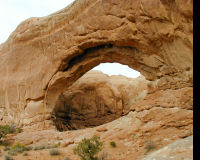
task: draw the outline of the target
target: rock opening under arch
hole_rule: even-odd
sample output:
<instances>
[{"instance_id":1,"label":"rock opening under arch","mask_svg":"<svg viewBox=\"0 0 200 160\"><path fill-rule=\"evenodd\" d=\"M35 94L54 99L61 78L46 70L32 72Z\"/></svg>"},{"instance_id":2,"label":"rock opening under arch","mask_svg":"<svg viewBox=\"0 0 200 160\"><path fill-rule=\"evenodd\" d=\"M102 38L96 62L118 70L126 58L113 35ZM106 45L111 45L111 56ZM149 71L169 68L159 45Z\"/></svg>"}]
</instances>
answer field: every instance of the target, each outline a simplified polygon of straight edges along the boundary
<instances>
[{"instance_id":1,"label":"rock opening under arch","mask_svg":"<svg viewBox=\"0 0 200 160\"><path fill-rule=\"evenodd\" d=\"M59 131L70 130L74 130L93 127L101 125L112 121L120 117L129 112L131 106L138 101L143 99L145 97L147 90L147 80L142 76L134 79L123 76L109 76L99 71L89 71L64 92L60 95L58 99L52 115L52 119L55 125Z\"/></svg>"}]
</instances>

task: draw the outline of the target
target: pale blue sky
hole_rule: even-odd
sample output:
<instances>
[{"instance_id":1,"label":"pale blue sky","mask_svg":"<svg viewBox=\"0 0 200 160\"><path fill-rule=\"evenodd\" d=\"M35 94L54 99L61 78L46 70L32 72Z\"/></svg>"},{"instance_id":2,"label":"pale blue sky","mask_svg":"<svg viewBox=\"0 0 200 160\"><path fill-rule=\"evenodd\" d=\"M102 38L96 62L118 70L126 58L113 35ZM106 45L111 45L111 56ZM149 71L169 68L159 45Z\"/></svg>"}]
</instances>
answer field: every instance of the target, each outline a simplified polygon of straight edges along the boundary
<instances>
[{"instance_id":1,"label":"pale blue sky","mask_svg":"<svg viewBox=\"0 0 200 160\"><path fill-rule=\"evenodd\" d=\"M75 0L0 0L0 23L1 21L0 30L0 44L6 41L9 36L16 28L21 22L31 17L39 17L46 16L61 9L65 7L74 1ZM140 73L131 69L127 66L116 63L111 64L107 63L103 64L101 64L93 69L94 70L99 70L109 75L125 75L125 76L134 78L139 76L141 74Z\"/></svg>"}]
</instances>

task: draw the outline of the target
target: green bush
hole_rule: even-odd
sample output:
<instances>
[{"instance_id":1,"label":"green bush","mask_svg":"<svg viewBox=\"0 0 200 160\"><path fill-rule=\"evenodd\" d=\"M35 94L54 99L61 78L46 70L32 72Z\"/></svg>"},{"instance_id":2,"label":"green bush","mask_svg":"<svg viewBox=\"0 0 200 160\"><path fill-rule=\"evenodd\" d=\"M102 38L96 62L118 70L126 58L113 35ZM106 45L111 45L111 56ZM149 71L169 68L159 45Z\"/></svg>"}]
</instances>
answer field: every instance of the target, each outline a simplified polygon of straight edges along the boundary
<instances>
[{"instance_id":1,"label":"green bush","mask_svg":"<svg viewBox=\"0 0 200 160\"><path fill-rule=\"evenodd\" d=\"M12 151L16 152L17 153L21 153L26 150L26 146L22 144L18 143L14 144L10 149Z\"/></svg>"},{"instance_id":2,"label":"green bush","mask_svg":"<svg viewBox=\"0 0 200 160\"><path fill-rule=\"evenodd\" d=\"M116 144L113 140L111 143L110 141L110 145L114 148L116 147Z\"/></svg>"},{"instance_id":3,"label":"green bush","mask_svg":"<svg viewBox=\"0 0 200 160\"><path fill-rule=\"evenodd\" d=\"M26 146L20 143L15 143L11 148L11 150L16 150L14 149L20 148L24 149L25 147Z\"/></svg>"},{"instance_id":4,"label":"green bush","mask_svg":"<svg viewBox=\"0 0 200 160\"><path fill-rule=\"evenodd\" d=\"M98 152L102 150L103 142L100 142L100 137L94 136L90 139L85 139L85 138L80 142L76 148L74 148L74 154L79 156L81 159L82 160L97 160L99 159L94 156L98 153Z\"/></svg>"},{"instance_id":5,"label":"green bush","mask_svg":"<svg viewBox=\"0 0 200 160\"><path fill-rule=\"evenodd\" d=\"M58 149L51 149L49 152L50 155L53 156L61 154L60 153Z\"/></svg>"},{"instance_id":6,"label":"green bush","mask_svg":"<svg viewBox=\"0 0 200 160\"><path fill-rule=\"evenodd\" d=\"M2 138L5 138L7 134L16 133L18 133L22 131L22 129L20 128L16 128L15 125L11 124L13 125L8 126L10 125L0 125L0 137L1 145L8 145L7 142L2 142Z\"/></svg>"},{"instance_id":7,"label":"green bush","mask_svg":"<svg viewBox=\"0 0 200 160\"><path fill-rule=\"evenodd\" d=\"M12 156L17 155L17 153L23 153L23 152L31 150L30 147L26 147L25 145L18 143L17 143L13 145L8 152L8 154Z\"/></svg>"},{"instance_id":8,"label":"green bush","mask_svg":"<svg viewBox=\"0 0 200 160\"><path fill-rule=\"evenodd\" d=\"M9 125L0 125L0 141L2 137L3 138L8 134L13 133L13 131Z\"/></svg>"}]
</instances>

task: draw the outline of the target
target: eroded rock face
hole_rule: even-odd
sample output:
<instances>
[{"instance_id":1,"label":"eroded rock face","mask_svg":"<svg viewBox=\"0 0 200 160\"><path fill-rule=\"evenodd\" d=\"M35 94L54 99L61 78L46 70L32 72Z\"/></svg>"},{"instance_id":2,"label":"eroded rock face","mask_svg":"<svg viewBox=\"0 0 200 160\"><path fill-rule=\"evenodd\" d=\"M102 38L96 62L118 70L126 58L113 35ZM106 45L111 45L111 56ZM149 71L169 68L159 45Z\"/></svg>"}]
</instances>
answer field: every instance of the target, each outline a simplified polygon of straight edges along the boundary
<instances>
[{"instance_id":1,"label":"eroded rock face","mask_svg":"<svg viewBox=\"0 0 200 160\"><path fill-rule=\"evenodd\" d=\"M17 135L12 135L12 139L16 142L14 143L19 142L27 145L36 146L51 144L55 144L60 142L62 147L58 149L60 149L63 154L61 154L75 160L81 159L73 154L73 148L84 138L89 138L94 135L98 135L104 143L103 152L107 155L107 159L112 160L122 160L126 159L135 160L141 160L148 155L176 141L192 135L193 133L193 112L192 110L177 108L179 107L163 107L153 106L144 110L133 111L129 112L126 116L121 117L109 123L99 126L93 128L89 128L72 131L59 132L54 129L51 129L47 126L38 132L38 126L28 126L24 128L24 132ZM163 155L167 155L180 158L183 156L187 157L191 157L191 152L192 148L190 148L192 141L189 146L184 148L184 145L180 148L178 145L173 148L173 150L163 151L162 154L156 154L155 157L159 157ZM36 152L39 160L45 158L50 157L48 150L44 151L39 151L40 155L37 150ZM116 143L117 147L113 149L110 145L111 140ZM170 102L170 96L165 102ZM179 151L184 151L184 153L180 153Z\"/></svg>"},{"instance_id":2,"label":"eroded rock face","mask_svg":"<svg viewBox=\"0 0 200 160\"><path fill-rule=\"evenodd\" d=\"M19 124L28 125L49 119L59 95L70 86L85 73L100 63L105 62L117 62L128 65L132 68L139 71L148 80L154 81L151 87L151 93L157 90L174 89L180 89L184 87L193 87L193 0L176 0L172 1L160 0L128 0L124 1L118 0L78 0L64 9L46 17L38 18L31 18L21 23L4 44L0 45L0 106L1 110L0 119L5 123L13 121Z\"/></svg>"},{"instance_id":3,"label":"eroded rock face","mask_svg":"<svg viewBox=\"0 0 200 160\"><path fill-rule=\"evenodd\" d=\"M179 140L151 154L144 158L143 160L153 160L151 159L158 160L170 160L168 159L175 160L192 160L193 158L193 136L191 136L184 139L180 140Z\"/></svg>"},{"instance_id":4,"label":"eroded rock face","mask_svg":"<svg viewBox=\"0 0 200 160\"><path fill-rule=\"evenodd\" d=\"M23 132L17 135L9 135L10 140L33 146L38 146L42 145L46 146L50 144L61 143L61 148L59 148L63 154L73 160L81 159L73 154L73 148L84 138L89 138L94 135L98 135L104 143L103 151L99 155L105 156L110 160L121 160L128 159L133 160L152 159L152 157L156 159L161 159L166 157L172 159L180 159L184 157L187 159L192 159L192 142L190 137L189 142L184 140L180 143L177 141L193 135L193 106L192 102L193 96L193 87L186 87L179 89L168 89L144 94L149 83L142 77L131 79L121 76L108 76L99 72L92 71L86 74L78 80L69 88L64 92L62 97L59 99L55 108L56 112L61 117L57 117L56 121L48 121L48 123L36 123L30 127L30 125L23 128ZM35 151L31 151L30 156L32 159L34 154L38 154L37 159L51 158L48 151L40 151L41 154ZM55 122L59 130L79 129L77 130L61 132L56 130ZM118 146L114 149L109 145L113 140ZM124 108L121 101L120 101L121 94L126 95L124 99ZM65 121L65 115L71 118L69 121ZM73 113L68 114L70 106ZM110 110L114 114L107 114ZM104 120L113 121L108 123ZM118 107L115 102L119 102ZM121 116L122 113L126 115ZM172 145L168 145L174 142ZM103 112L102 107L105 112Z\"/></svg>"},{"instance_id":5,"label":"eroded rock face","mask_svg":"<svg viewBox=\"0 0 200 160\"><path fill-rule=\"evenodd\" d=\"M74 156L73 149L77 143L81 141L84 137L88 138L94 135L100 135L102 140L106 142L105 151L108 152L108 159L113 160L136 159L136 160L144 158L150 143L156 144L156 150L161 148L175 141L189 136L193 134L193 17L193 0L124 0L76 0L74 3L60 11L46 17L38 18L31 18L20 24L5 43L0 45L0 123L9 123L14 122L25 126L23 132L17 135L9 135L15 140L25 144L52 143L59 141L70 146L63 149L71 159L78 160L78 157ZM99 64L104 62L116 62L127 65L132 68L139 71L147 80L152 81L148 85L148 91L144 99L140 101L134 101L134 104L130 107L131 111L124 116L116 120L98 127L70 132L58 133L52 123L51 116L59 96L77 80L88 71ZM109 145L109 141L115 141L118 146L114 151ZM44 155L40 154L40 159L48 158L49 154ZM118 91L114 92L116 97L122 93L118 87ZM131 104L129 100L128 94L126 104ZM113 82L116 86L119 82L113 80ZM81 83L77 82L76 86L81 86ZM105 104L110 103L104 100Z\"/></svg>"},{"instance_id":6,"label":"eroded rock face","mask_svg":"<svg viewBox=\"0 0 200 160\"><path fill-rule=\"evenodd\" d=\"M131 106L132 106L137 102L143 100L147 93L147 85L148 81L142 76L135 79L129 78L122 76L109 76L98 71L90 71L78 80L62 94L56 104L54 111L54 120L56 127L60 130L66 130L81 129L101 125L112 121L120 117L126 113L130 111Z\"/></svg>"}]
</instances>

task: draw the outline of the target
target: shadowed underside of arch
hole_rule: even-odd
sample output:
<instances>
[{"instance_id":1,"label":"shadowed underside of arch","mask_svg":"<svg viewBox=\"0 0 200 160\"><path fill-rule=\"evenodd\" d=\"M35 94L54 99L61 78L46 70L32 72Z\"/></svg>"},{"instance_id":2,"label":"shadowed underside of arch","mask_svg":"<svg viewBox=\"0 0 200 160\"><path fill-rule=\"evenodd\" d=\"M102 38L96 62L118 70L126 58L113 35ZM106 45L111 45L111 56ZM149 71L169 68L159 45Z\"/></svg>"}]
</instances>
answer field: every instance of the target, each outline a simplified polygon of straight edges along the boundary
<instances>
[{"instance_id":1,"label":"shadowed underside of arch","mask_svg":"<svg viewBox=\"0 0 200 160\"><path fill-rule=\"evenodd\" d=\"M147 79L152 81L154 89L180 88L188 86L192 86L193 71L193 0L174 1L156 0L128 0L124 1L118 0L78 0L66 8L46 17L38 18L31 18L21 23L5 43L0 46L0 106L2 109L1 117L2 121L9 121L13 120L19 124L28 124L46 119L52 111L58 96L68 87L85 73L102 62L119 62L141 72Z\"/></svg>"},{"instance_id":2,"label":"shadowed underside of arch","mask_svg":"<svg viewBox=\"0 0 200 160\"><path fill-rule=\"evenodd\" d=\"M136 48L132 47L123 47L115 46L111 44L106 44L108 45L101 45L96 47L90 48L85 50L84 53L79 56L72 58L69 62L67 68L65 68L62 72L58 72L51 80L49 84L48 89L45 96L46 104L46 109L51 113L52 109L55 105L55 103L59 95L75 82L78 79L84 74L96 66L101 63L110 62L117 62L122 64L129 65L130 68L136 69L142 73L145 69L144 75L146 73L151 79L155 78L154 76L157 76L150 73L155 73L159 69L158 68L145 65L145 64L140 63L141 53ZM162 66L161 62L160 65Z\"/></svg>"}]
</instances>

